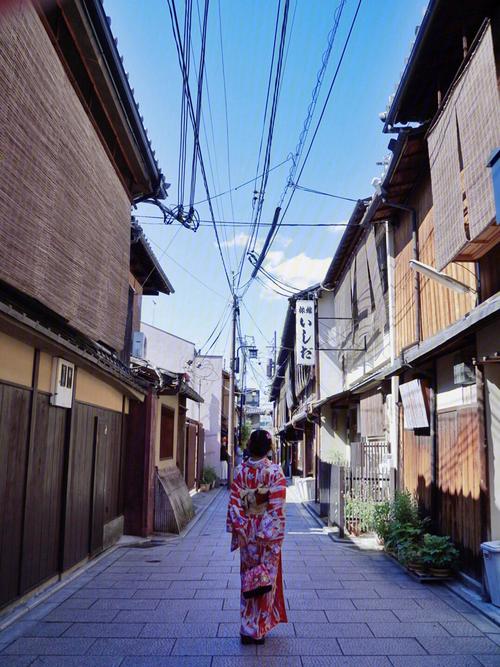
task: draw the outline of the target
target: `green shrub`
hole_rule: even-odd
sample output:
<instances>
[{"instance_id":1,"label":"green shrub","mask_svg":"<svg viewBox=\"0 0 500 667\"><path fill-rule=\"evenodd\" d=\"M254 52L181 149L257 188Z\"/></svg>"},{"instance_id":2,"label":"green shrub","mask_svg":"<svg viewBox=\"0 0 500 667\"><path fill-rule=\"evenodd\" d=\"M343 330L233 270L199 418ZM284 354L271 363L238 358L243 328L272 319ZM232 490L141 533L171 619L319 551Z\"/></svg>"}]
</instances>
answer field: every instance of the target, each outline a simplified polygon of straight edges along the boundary
<instances>
[{"instance_id":1,"label":"green shrub","mask_svg":"<svg viewBox=\"0 0 500 667\"><path fill-rule=\"evenodd\" d=\"M375 503L360 497L354 495L351 493L345 495L344 500L345 523L348 530L355 534L361 534L370 532L374 530L374 517Z\"/></svg>"},{"instance_id":2,"label":"green shrub","mask_svg":"<svg viewBox=\"0 0 500 667\"><path fill-rule=\"evenodd\" d=\"M438 536L426 533L423 538L422 553L423 562L426 566L445 569L452 568L456 563L459 556L459 552L453 544L448 536Z\"/></svg>"},{"instance_id":3,"label":"green shrub","mask_svg":"<svg viewBox=\"0 0 500 667\"><path fill-rule=\"evenodd\" d=\"M412 564L424 566L422 545L411 540L402 542L398 546L397 552L398 560L404 565Z\"/></svg>"},{"instance_id":4,"label":"green shrub","mask_svg":"<svg viewBox=\"0 0 500 667\"><path fill-rule=\"evenodd\" d=\"M217 480L217 475L215 470L211 467L207 466L208 467L204 467L202 473L201 482L205 484L210 484L215 481Z\"/></svg>"},{"instance_id":5,"label":"green shrub","mask_svg":"<svg viewBox=\"0 0 500 667\"><path fill-rule=\"evenodd\" d=\"M392 507L392 519L399 524L407 524L420 527L421 523L419 516L418 506L415 498L409 491L405 490L406 491L396 491Z\"/></svg>"},{"instance_id":6,"label":"green shrub","mask_svg":"<svg viewBox=\"0 0 500 667\"><path fill-rule=\"evenodd\" d=\"M391 503L387 501L375 504L374 511L374 529L380 540L385 541L388 536L390 527L391 511Z\"/></svg>"}]
</instances>

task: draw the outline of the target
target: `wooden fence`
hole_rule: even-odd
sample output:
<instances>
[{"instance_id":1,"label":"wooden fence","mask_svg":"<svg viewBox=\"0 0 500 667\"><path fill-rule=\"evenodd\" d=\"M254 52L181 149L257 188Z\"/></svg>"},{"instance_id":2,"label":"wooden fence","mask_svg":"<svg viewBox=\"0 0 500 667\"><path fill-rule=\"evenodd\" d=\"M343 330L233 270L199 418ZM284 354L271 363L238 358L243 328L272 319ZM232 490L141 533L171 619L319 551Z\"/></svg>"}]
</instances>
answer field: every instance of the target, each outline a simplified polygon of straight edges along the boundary
<instances>
[{"instance_id":1,"label":"wooden fence","mask_svg":"<svg viewBox=\"0 0 500 667\"><path fill-rule=\"evenodd\" d=\"M365 531L370 523L370 514L373 510L374 505L392 499L395 488L395 469L389 466L387 455L388 453L387 442L379 440L375 441L365 440L359 443L352 443L352 459L350 465L344 466L321 464L324 466L329 465L329 471L322 467L323 480L320 485L320 502L322 506L329 508L327 512L329 524L337 526L342 535L346 529L351 533L358 534ZM327 479L329 486L327 499L325 488Z\"/></svg>"}]
</instances>

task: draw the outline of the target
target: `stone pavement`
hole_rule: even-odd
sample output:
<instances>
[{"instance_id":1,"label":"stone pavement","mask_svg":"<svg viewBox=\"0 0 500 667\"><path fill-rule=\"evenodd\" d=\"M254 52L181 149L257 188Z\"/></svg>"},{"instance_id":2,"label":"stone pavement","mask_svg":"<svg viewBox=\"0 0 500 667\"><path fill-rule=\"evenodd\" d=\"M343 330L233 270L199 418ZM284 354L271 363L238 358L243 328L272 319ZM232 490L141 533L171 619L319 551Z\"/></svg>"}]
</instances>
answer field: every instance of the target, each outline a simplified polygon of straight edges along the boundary
<instances>
[{"instance_id":1,"label":"stone pavement","mask_svg":"<svg viewBox=\"0 0 500 667\"><path fill-rule=\"evenodd\" d=\"M284 566L289 623L273 630L263 647L239 645L239 553L231 554L224 524L227 495L223 492L184 538L174 538L157 547L148 549L131 548L117 549L0 635L0 667L25 665L109 667L175 666L218 667L324 667L328 666L384 667L425 667L500 666L500 629L443 586L428 587L410 579L393 562L381 553L360 552L356 548L333 542L297 502L288 505Z\"/></svg>"}]
</instances>

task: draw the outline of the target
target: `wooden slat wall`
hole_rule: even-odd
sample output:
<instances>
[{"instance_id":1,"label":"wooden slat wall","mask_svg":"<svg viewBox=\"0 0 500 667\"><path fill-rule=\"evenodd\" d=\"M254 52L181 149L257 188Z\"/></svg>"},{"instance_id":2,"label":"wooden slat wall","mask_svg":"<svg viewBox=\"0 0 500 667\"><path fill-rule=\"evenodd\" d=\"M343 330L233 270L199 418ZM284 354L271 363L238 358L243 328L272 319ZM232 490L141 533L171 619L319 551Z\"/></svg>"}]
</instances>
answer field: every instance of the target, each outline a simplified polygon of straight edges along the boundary
<instances>
[{"instance_id":1,"label":"wooden slat wall","mask_svg":"<svg viewBox=\"0 0 500 667\"><path fill-rule=\"evenodd\" d=\"M440 530L445 534L449 534L460 548L462 561L465 568L477 574L479 569L481 534L480 485L479 437L477 408L475 407L439 412L437 420L438 426L438 450L437 465L439 521Z\"/></svg>"},{"instance_id":2,"label":"wooden slat wall","mask_svg":"<svg viewBox=\"0 0 500 667\"><path fill-rule=\"evenodd\" d=\"M383 397L381 392L377 391L373 391L364 395L360 399L360 434L364 437L371 437L384 436L385 430L385 415Z\"/></svg>"},{"instance_id":3,"label":"wooden slat wall","mask_svg":"<svg viewBox=\"0 0 500 667\"><path fill-rule=\"evenodd\" d=\"M122 435L121 430L121 414L119 413L75 402L73 419L75 420L73 430L74 436L71 444L69 468L64 555L64 567L68 568L86 558L89 553L89 544L92 553L96 553L103 549L103 528L104 524L117 517L119 513Z\"/></svg>"},{"instance_id":4,"label":"wooden slat wall","mask_svg":"<svg viewBox=\"0 0 500 667\"><path fill-rule=\"evenodd\" d=\"M409 262L413 257L411 219L410 213L403 213L395 229L395 311L396 349L397 355L404 348L415 342L415 310L413 284L414 273L410 268ZM421 299L421 330L423 340L430 337L462 317L474 307L474 296L460 294L440 285L435 281L420 275ZM418 189L409 205L416 207L419 224L420 261L435 267L435 256L432 197L430 178L427 178ZM474 265L469 263L452 263L445 269L445 273L475 288Z\"/></svg>"},{"instance_id":5,"label":"wooden slat wall","mask_svg":"<svg viewBox=\"0 0 500 667\"><path fill-rule=\"evenodd\" d=\"M402 458L401 465L403 482L402 487L417 495L420 507L425 514L430 513L431 505L431 484L432 480L431 467L431 450L432 444L430 435L416 435L414 431L404 430L401 422Z\"/></svg>"},{"instance_id":6,"label":"wooden slat wall","mask_svg":"<svg viewBox=\"0 0 500 667\"><path fill-rule=\"evenodd\" d=\"M29 460L27 481L26 508L24 531L22 570L20 590L21 594L58 573L59 565L60 524L62 504L62 489L65 435L67 411L50 405L48 395L38 393L37 400L35 437Z\"/></svg>"},{"instance_id":7,"label":"wooden slat wall","mask_svg":"<svg viewBox=\"0 0 500 667\"><path fill-rule=\"evenodd\" d=\"M0 383L0 519L0 607L17 596L21 555L22 525L25 474L29 423L31 391Z\"/></svg>"},{"instance_id":8,"label":"wooden slat wall","mask_svg":"<svg viewBox=\"0 0 500 667\"><path fill-rule=\"evenodd\" d=\"M95 340L102 340L118 351L123 348L127 312L130 228L130 201L72 85L32 4L26 2L15 4L21 10L2 15L0 26L0 89L3 95L0 110L0 126L2 130L2 176L0 183L0 278L38 300L68 320L69 324Z\"/></svg>"},{"instance_id":9,"label":"wooden slat wall","mask_svg":"<svg viewBox=\"0 0 500 667\"><path fill-rule=\"evenodd\" d=\"M63 567L66 569L81 561L88 555L89 548L90 512L91 507L93 452L94 432L93 407L75 403L73 410L73 436L71 444L68 477L68 484Z\"/></svg>"}]
</instances>

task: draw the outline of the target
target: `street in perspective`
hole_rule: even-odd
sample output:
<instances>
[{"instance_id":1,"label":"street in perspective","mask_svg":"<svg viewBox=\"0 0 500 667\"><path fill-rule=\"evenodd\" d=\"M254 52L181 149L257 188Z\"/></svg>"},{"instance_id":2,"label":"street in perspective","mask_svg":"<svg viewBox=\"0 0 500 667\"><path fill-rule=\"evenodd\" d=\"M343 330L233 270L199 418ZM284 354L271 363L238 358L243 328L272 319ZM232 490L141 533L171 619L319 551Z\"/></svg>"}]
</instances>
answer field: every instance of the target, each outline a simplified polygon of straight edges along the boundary
<instances>
[{"instance_id":1,"label":"street in perspective","mask_svg":"<svg viewBox=\"0 0 500 667\"><path fill-rule=\"evenodd\" d=\"M0 667L500 667L500 5L493 0L66 0L0 0Z\"/></svg>"}]
</instances>

